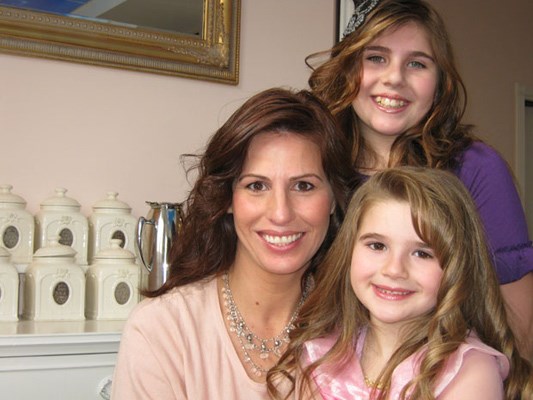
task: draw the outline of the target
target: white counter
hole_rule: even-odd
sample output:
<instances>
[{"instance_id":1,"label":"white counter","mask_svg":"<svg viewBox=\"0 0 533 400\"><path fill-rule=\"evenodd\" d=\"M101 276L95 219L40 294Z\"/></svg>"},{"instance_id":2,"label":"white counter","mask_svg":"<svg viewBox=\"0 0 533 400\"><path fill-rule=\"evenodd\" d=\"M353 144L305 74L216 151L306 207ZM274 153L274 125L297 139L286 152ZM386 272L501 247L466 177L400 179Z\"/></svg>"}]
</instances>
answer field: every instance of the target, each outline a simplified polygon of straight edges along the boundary
<instances>
[{"instance_id":1,"label":"white counter","mask_svg":"<svg viewBox=\"0 0 533 400\"><path fill-rule=\"evenodd\" d=\"M113 370L119 346L121 332L125 321L99 321L88 320L80 321L43 322L39 321L0 322L0 392L3 398L22 400L46 400L50 399L71 400L108 399Z\"/></svg>"}]
</instances>

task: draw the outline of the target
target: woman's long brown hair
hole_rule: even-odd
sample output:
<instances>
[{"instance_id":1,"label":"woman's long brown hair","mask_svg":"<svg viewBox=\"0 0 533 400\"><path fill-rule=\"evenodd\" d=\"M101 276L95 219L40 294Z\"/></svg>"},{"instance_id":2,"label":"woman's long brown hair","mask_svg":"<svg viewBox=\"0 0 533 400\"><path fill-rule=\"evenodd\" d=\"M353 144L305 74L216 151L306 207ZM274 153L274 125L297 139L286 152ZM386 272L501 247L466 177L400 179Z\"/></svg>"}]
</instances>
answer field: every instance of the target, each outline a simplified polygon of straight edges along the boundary
<instances>
[{"instance_id":1,"label":"woman's long brown hair","mask_svg":"<svg viewBox=\"0 0 533 400\"><path fill-rule=\"evenodd\" d=\"M345 209L355 182L347 143L335 120L322 102L307 91L296 91L280 88L273 88L259 93L247 100L217 131L208 142L205 152L199 157L192 155L199 162L190 169L198 172L196 181L186 201L185 214L180 232L172 246L169 278L161 288L145 295L152 297L160 295L175 287L198 281L229 269L234 260L237 240L232 215L226 212L231 205L234 181L239 177L248 149L253 138L264 132L299 135L317 144L320 150L323 168L333 191L336 205L325 240L313 259L308 272L312 273L330 245L343 218Z\"/></svg>"}]
</instances>

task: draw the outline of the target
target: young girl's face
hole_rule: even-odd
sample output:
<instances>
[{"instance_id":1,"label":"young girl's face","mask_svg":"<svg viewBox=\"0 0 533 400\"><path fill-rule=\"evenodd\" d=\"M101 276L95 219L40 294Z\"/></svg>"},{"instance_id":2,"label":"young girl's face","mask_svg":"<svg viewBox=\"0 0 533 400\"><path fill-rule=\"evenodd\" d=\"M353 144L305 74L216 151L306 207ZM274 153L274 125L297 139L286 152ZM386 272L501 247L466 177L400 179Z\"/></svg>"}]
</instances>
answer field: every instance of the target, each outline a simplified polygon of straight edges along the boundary
<instances>
[{"instance_id":1,"label":"young girl's face","mask_svg":"<svg viewBox=\"0 0 533 400\"><path fill-rule=\"evenodd\" d=\"M419 123L431 108L438 82L438 68L435 62L432 49L425 29L412 21L397 28L392 28L370 43L364 51L362 61L363 73L359 92L352 105L360 120L360 128L363 135L370 145L381 142L392 143L397 136Z\"/></svg>"},{"instance_id":2,"label":"young girl's face","mask_svg":"<svg viewBox=\"0 0 533 400\"><path fill-rule=\"evenodd\" d=\"M443 272L434 252L416 233L411 220L411 211L408 203L391 200L376 203L368 209L362 219L356 238L352 255L351 268L351 283L356 296L368 310L373 324L391 324L399 326L412 319L426 313L434 307Z\"/></svg>"}]
</instances>

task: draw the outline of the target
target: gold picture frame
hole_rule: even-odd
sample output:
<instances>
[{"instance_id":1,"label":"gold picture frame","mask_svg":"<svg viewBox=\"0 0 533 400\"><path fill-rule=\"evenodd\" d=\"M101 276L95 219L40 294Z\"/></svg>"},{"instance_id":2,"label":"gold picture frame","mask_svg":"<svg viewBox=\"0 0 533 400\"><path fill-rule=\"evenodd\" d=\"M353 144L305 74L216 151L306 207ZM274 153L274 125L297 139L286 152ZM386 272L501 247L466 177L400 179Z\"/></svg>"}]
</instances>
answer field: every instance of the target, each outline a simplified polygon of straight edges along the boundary
<instances>
[{"instance_id":1,"label":"gold picture frame","mask_svg":"<svg viewBox=\"0 0 533 400\"><path fill-rule=\"evenodd\" d=\"M0 52L68 61L204 80L236 85L239 77L240 12L241 0L204 0L202 32L199 37L177 33L141 27L128 27L97 20L77 18L67 15L52 14L12 7L0 6Z\"/></svg>"}]
</instances>

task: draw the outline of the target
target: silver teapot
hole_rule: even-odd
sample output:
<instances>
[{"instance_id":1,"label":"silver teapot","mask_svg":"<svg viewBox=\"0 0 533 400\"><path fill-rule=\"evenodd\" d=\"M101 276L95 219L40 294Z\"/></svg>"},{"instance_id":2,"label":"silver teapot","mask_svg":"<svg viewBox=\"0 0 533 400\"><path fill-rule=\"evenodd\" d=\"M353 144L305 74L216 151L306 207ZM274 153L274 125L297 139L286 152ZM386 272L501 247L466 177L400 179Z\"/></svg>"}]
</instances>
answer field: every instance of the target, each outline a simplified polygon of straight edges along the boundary
<instances>
[{"instance_id":1,"label":"silver teapot","mask_svg":"<svg viewBox=\"0 0 533 400\"><path fill-rule=\"evenodd\" d=\"M137 227L137 245L141 261L145 268L141 273L141 289L151 291L159 289L168 278L170 249L180 229L183 218L183 208L182 203L150 202L146 202L151 208L146 218L140 216Z\"/></svg>"}]
</instances>

